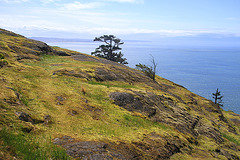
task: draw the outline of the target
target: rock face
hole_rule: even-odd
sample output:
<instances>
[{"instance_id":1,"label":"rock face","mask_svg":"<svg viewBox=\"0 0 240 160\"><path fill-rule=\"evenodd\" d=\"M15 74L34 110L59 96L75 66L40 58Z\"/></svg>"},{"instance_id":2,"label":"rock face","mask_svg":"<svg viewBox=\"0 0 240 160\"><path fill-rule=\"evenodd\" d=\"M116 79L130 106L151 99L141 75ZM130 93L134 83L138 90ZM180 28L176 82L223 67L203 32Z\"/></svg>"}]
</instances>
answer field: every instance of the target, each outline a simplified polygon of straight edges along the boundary
<instances>
[{"instance_id":1,"label":"rock face","mask_svg":"<svg viewBox=\"0 0 240 160\"><path fill-rule=\"evenodd\" d=\"M33 120L27 113L23 112L18 112L15 114L19 115L19 119L26 122L29 122L33 123Z\"/></svg>"},{"instance_id":2,"label":"rock face","mask_svg":"<svg viewBox=\"0 0 240 160\"><path fill-rule=\"evenodd\" d=\"M169 159L173 155L177 153L181 153L183 151L191 153L191 146L185 142L182 142L178 137L166 136L161 136L153 132L144 137L141 141L132 142L131 144L122 142L115 143L113 142L86 141L78 141L73 138L69 136L64 136L60 138L55 138L53 143L61 146L66 149L67 153L74 158L78 158L86 160L130 160L128 159L135 160L149 159L164 160Z\"/></svg>"},{"instance_id":3,"label":"rock face","mask_svg":"<svg viewBox=\"0 0 240 160\"><path fill-rule=\"evenodd\" d=\"M169 159L173 154L181 152L182 148L187 146L177 138L162 137L155 133L151 133L151 134L145 136L142 142L134 142L131 144L121 142L117 144L112 142L108 142L86 141L78 141L68 136L64 136L60 138L55 138L53 143L64 147L69 155L75 158L80 158L84 160L125 160L132 159L130 160L153 159L158 159L160 160Z\"/></svg>"},{"instance_id":4,"label":"rock face","mask_svg":"<svg viewBox=\"0 0 240 160\"><path fill-rule=\"evenodd\" d=\"M168 137L162 137L155 133L151 133L144 138L142 142L138 142L134 143L134 145L150 155L149 159L157 159L161 160L164 159L168 159L173 155L177 153L181 152L182 148L186 147L187 146L176 137L172 138Z\"/></svg>"},{"instance_id":5,"label":"rock face","mask_svg":"<svg viewBox=\"0 0 240 160\"><path fill-rule=\"evenodd\" d=\"M117 159L126 160L126 159L122 154L115 152L113 152L111 148L107 143L94 141L86 141L74 142L74 139L68 136L63 136L62 138L58 138L54 139L54 143L60 145L61 145L67 150L67 154L75 158L80 158L84 160L110 160Z\"/></svg>"},{"instance_id":6,"label":"rock face","mask_svg":"<svg viewBox=\"0 0 240 160\"><path fill-rule=\"evenodd\" d=\"M134 95L129 93L123 92L114 92L109 95L112 100L114 100L115 104L128 110L138 112L150 118L152 121L165 123L174 127L178 130L183 133L190 134L195 137L200 134L205 135L211 138L220 143L224 141L219 131L213 127L206 126L205 124L201 122L201 117L198 116L194 117L189 114L187 110L179 105L172 99L163 95L157 95L148 91L145 95L138 92L134 92Z\"/></svg>"},{"instance_id":7,"label":"rock face","mask_svg":"<svg viewBox=\"0 0 240 160\"><path fill-rule=\"evenodd\" d=\"M39 57L37 56L45 54L54 55L55 53L53 49L45 43L39 41L31 40L26 38L22 40L22 42L9 43L5 44L10 48L12 52L18 53L18 56L17 54L16 59L19 61L25 59L34 59L39 60Z\"/></svg>"},{"instance_id":8,"label":"rock face","mask_svg":"<svg viewBox=\"0 0 240 160\"><path fill-rule=\"evenodd\" d=\"M0 38L0 43L1 41L3 45L0 45L0 50L2 53L3 54L9 57L11 55L13 55L16 59L16 60L20 61L28 59L33 60L40 60L39 57L39 55L47 54L48 55L70 56L71 56L71 53L69 53L62 51L54 49L45 43L40 41L29 39L25 37L3 29L0 29L0 34L1 34L13 37L11 39L7 41L2 41Z\"/></svg>"},{"instance_id":9,"label":"rock face","mask_svg":"<svg viewBox=\"0 0 240 160\"><path fill-rule=\"evenodd\" d=\"M46 54L53 53L54 51L52 48L45 43L39 41L33 40L29 40L25 42L23 42L22 46L23 46L32 50L38 51L38 53L42 54Z\"/></svg>"},{"instance_id":10,"label":"rock face","mask_svg":"<svg viewBox=\"0 0 240 160\"><path fill-rule=\"evenodd\" d=\"M0 29L0 33L4 34L15 37L24 37L21 35L17 34L13 32L2 29Z\"/></svg>"},{"instance_id":11,"label":"rock face","mask_svg":"<svg viewBox=\"0 0 240 160\"><path fill-rule=\"evenodd\" d=\"M90 141L86 141L82 142L78 142L71 144L66 145L63 147L67 149L67 153L73 157L79 157L83 159L112 159L112 156L110 155L108 155L106 148L107 148L107 144L106 143Z\"/></svg>"}]
</instances>

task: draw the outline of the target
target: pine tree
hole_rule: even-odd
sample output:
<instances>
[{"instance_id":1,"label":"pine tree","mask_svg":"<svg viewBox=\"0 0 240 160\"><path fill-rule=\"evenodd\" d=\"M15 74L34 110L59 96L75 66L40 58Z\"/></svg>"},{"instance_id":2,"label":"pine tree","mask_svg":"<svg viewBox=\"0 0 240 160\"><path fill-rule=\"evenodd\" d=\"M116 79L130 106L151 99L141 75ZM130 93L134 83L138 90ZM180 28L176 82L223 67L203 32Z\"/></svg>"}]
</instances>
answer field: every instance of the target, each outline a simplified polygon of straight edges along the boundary
<instances>
[{"instance_id":1,"label":"pine tree","mask_svg":"<svg viewBox=\"0 0 240 160\"><path fill-rule=\"evenodd\" d=\"M221 96L221 94L219 90L218 91L218 87L215 93L212 93L214 99L214 103L220 105L218 106L223 106L223 104L222 100L223 96Z\"/></svg>"},{"instance_id":2,"label":"pine tree","mask_svg":"<svg viewBox=\"0 0 240 160\"><path fill-rule=\"evenodd\" d=\"M118 38L117 38L113 35L102 35L104 36L97 37L93 40L96 41L103 42L106 44L101 45L97 48L96 48L94 52L90 53L93 55L103 58L120 63L121 64L128 64L126 60L128 59L124 58L123 59L123 54L119 51L123 48L120 48L120 45L125 44Z\"/></svg>"}]
</instances>

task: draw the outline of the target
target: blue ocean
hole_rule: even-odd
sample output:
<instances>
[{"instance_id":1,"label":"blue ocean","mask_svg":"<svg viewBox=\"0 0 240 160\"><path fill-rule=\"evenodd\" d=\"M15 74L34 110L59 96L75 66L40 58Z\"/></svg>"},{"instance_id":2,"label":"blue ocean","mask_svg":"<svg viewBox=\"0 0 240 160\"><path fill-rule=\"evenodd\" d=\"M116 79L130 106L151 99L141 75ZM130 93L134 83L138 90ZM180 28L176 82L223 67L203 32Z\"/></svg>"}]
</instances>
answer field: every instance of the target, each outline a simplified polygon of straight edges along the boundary
<instances>
[{"instance_id":1,"label":"blue ocean","mask_svg":"<svg viewBox=\"0 0 240 160\"><path fill-rule=\"evenodd\" d=\"M240 114L240 47L233 46L229 47L225 46L207 46L169 45L163 45L158 43L139 41L126 41L122 48L122 52L129 63L128 66L134 68L136 64L140 63L145 64L151 64L151 54L157 63L157 74L162 77L172 81L183 86L189 90L199 95L208 99L213 100L212 95L218 87L223 97L223 109L233 111L236 113ZM57 46L89 54L96 49L100 44L96 42L87 41L75 42L70 41L70 42L65 41L63 42L46 42L52 46Z\"/></svg>"}]
</instances>

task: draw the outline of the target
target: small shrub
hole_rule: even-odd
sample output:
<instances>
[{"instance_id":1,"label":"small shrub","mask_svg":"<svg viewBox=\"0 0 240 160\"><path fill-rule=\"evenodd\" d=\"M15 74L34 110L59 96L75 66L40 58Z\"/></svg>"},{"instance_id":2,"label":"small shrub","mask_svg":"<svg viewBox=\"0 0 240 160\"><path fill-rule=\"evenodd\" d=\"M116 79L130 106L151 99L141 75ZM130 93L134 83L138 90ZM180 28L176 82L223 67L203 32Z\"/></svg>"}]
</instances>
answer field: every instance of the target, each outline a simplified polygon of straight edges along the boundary
<instances>
[{"instance_id":1,"label":"small shrub","mask_svg":"<svg viewBox=\"0 0 240 160\"><path fill-rule=\"evenodd\" d=\"M0 68L1 68L8 64L8 61L4 59L1 59L0 62Z\"/></svg>"},{"instance_id":2,"label":"small shrub","mask_svg":"<svg viewBox=\"0 0 240 160\"><path fill-rule=\"evenodd\" d=\"M136 67L137 69L142 71L144 72L146 76L150 77L151 79L155 81L155 77L156 73L157 63L156 63L154 58L151 54L152 59L151 60L152 65L151 66L147 66L143 64L140 64L140 63L136 65Z\"/></svg>"},{"instance_id":3,"label":"small shrub","mask_svg":"<svg viewBox=\"0 0 240 160\"><path fill-rule=\"evenodd\" d=\"M140 64L140 63L136 65L136 68L139 70L143 71L145 74L147 76L154 80L155 80L155 73L152 67L149 67L143 64Z\"/></svg>"},{"instance_id":4,"label":"small shrub","mask_svg":"<svg viewBox=\"0 0 240 160\"><path fill-rule=\"evenodd\" d=\"M0 59L4 59L5 58L3 54L0 53Z\"/></svg>"},{"instance_id":5,"label":"small shrub","mask_svg":"<svg viewBox=\"0 0 240 160\"><path fill-rule=\"evenodd\" d=\"M81 91L85 96L86 92L85 87L84 89L82 86Z\"/></svg>"}]
</instances>

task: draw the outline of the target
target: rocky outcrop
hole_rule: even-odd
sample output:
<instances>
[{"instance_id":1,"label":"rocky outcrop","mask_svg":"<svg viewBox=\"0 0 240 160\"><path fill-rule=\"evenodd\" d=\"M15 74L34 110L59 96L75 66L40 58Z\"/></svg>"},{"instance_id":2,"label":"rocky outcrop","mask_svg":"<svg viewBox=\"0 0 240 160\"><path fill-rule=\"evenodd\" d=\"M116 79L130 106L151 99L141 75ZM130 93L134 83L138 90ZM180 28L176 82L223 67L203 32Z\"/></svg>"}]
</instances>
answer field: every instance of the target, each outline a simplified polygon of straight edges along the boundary
<instances>
[{"instance_id":1,"label":"rocky outcrop","mask_svg":"<svg viewBox=\"0 0 240 160\"><path fill-rule=\"evenodd\" d=\"M23 36L10 31L3 29L0 28L0 34L3 34L15 37L25 37Z\"/></svg>"},{"instance_id":2,"label":"rocky outcrop","mask_svg":"<svg viewBox=\"0 0 240 160\"><path fill-rule=\"evenodd\" d=\"M174 127L179 131L186 134L190 134L194 137L197 137L199 135L203 135L213 139L219 143L223 142L223 139L221 135L219 130L214 127L206 125L205 123L201 122L201 117L198 116L194 117L189 114L187 110L179 105L172 99L163 95L157 95L153 93L149 92L144 94L137 92L130 93L122 92L113 92L108 96L113 100L115 104L126 109L130 111L138 112L146 116L153 121L158 122L164 123L170 125Z\"/></svg>"},{"instance_id":3,"label":"rocky outcrop","mask_svg":"<svg viewBox=\"0 0 240 160\"><path fill-rule=\"evenodd\" d=\"M71 56L72 54L72 52L63 51L56 49L54 49L45 43L40 41L29 39L25 37L3 29L0 29L0 34L2 34L11 37L8 41L4 41L0 39L0 40L2 43L2 45L0 45L1 54L5 55L9 57L14 56L18 61L22 61L27 59L34 60L40 60L40 57L38 56L45 54L50 55L67 56ZM74 52L73 54L78 54Z\"/></svg>"},{"instance_id":4,"label":"rocky outcrop","mask_svg":"<svg viewBox=\"0 0 240 160\"><path fill-rule=\"evenodd\" d=\"M93 78L91 74L90 74L91 72L88 73L80 70L69 70L63 69L61 70L57 70L53 72L53 75L57 75L62 76L60 75L70 76L78 78L83 78L89 80L91 80Z\"/></svg>"},{"instance_id":5,"label":"rocky outcrop","mask_svg":"<svg viewBox=\"0 0 240 160\"><path fill-rule=\"evenodd\" d=\"M122 65L121 67L117 66L122 64L115 63L117 64L113 65L109 68L96 68L95 75L93 78L100 82L105 81L120 81L127 82L132 85L134 85L134 83L138 83L140 82L144 83L149 86L162 91L168 92L169 87L170 88L174 88L172 86L164 84L160 85L156 82L151 79L141 72L137 70L132 69Z\"/></svg>"},{"instance_id":6,"label":"rocky outcrop","mask_svg":"<svg viewBox=\"0 0 240 160\"><path fill-rule=\"evenodd\" d=\"M122 141L116 142L110 142L88 141L78 141L73 138L69 136L64 136L60 138L55 138L53 143L62 146L66 149L67 153L71 156L75 158L80 158L84 160L126 160L130 159L132 160L151 159L155 159L162 160L169 159L173 154L181 152L182 149L187 148L191 150L188 146L177 137L162 137L154 132L145 136L143 140L130 143L120 142Z\"/></svg>"},{"instance_id":7,"label":"rocky outcrop","mask_svg":"<svg viewBox=\"0 0 240 160\"><path fill-rule=\"evenodd\" d=\"M126 160L126 158L120 153L117 152L119 151L113 151L109 145L109 144L103 142L91 141L79 141L77 142L72 138L68 136L64 136L61 138L55 138L54 140L54 144L62 145L66 150L69 155L75 158L80 158L84 160L114 160L112 159Z\"/></svg>"},{"instance_id":8,"label":"rocky outcrop","mask_svg":"<svg viewBox=\"0 0 240 160\"><path fill-rule=\"evenodd\" d=\"M16 112L17 115L19 115L19 120L26 121L24 122L29 122L33 123L33 120L27 113L23 112Z\"/></svg>"},{"instance_id":9,"label":"rocky outcrop","mask_svg":"<svg viewBox=\"0 0 240 160\"><path fill-rule=\"evenodd\" d=\"M149 159L156 159L163 160L168 159L173 155L180 152L184 148L189 148L189 146L183 142L177 137L170 137L172 136L166 137L162 137L159 135L153 132L154 133L151 133L145 137L144 138L141 142L134 142L134 145L138 148L142 150L144 152L149 154L147 155L150 155Z\"/></svg>"},{"instance_id":10,"label":"rocky outcrop","mask_svg":"<svg viewBox=\"0 0 240 160\"><path fill-rule=\"evenodd\" d=\"M30 49L35 51L39 54L53 54L54 50L49 46L45 43L43 42L38 41L29 39L30 40L22 42L22 46L23 46Z\"/></svg>"},{"instance_id":11,"label":"rocky outcrop","mask_svg":"<svg viewBox=\"0 0 240 160\"><path fill-rule=\"evenodd\" d=\"M155 116L157 112L157 108L150 99L145 98L145 96L141 94L139 94L134 97L132 94L123 92L115 92L110 94L110 98L113 99L115 104L120 106L130 111L136 111L142 113L150 118ZM148 102L143 102L146 101Z\"/></svg>"},{"instance_id":12,"label":"rocky outcrop","mask_svg":"<svg viewBox=\"0 0 240 160\"><path fill-rule=\"evenodd\" d=\"M109 152L107 149L108 145L107 144L102 142L89 141L85 141L83 142L77 142L72 144L64 145L65 146L63 147L67 149L67 153L73 157L78 158L79 156L79 158L87 160L87 159L92 160L96 159L100 160L117 158L118 157L123 157L120 159L124 159L126 158L122 155L114 153Z\"/></svg>"},{"instance_id":13,"label":"rocky outcrop","mask_svg":"<svg viewBox=\"0 0 240 160\"><path fill-rule=\"evenodd\" d=\"M44 123L45 121L37 119L32 118L30 115L25 112L16 112L14 113L18 116L19 120L32 123L33 124L35 124Z\"/></svg>"}]
</instances>

